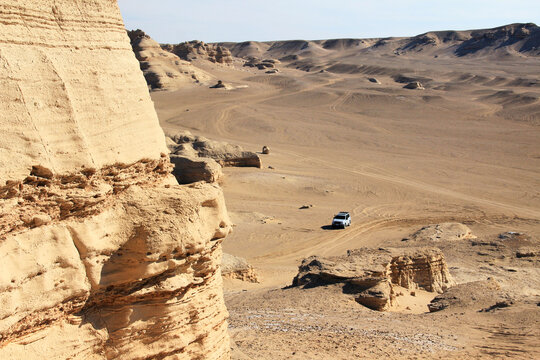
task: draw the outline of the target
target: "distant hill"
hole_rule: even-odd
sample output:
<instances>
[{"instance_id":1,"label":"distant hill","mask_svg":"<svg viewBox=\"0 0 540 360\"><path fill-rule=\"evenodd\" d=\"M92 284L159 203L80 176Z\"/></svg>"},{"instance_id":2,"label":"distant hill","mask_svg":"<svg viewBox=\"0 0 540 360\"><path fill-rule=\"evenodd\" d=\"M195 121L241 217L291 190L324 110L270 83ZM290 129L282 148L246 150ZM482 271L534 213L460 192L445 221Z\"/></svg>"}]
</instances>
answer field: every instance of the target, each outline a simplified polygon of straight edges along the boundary
<instances>
[{"instance_id":1,"label":"distant hill","mask_svg":"<svg viewBox=\"0 0 540 360\"><path fill-rule=\"evenodd\" d=\"M294 56L309 57L315 55L323 55L335 52L344 52L361 55L366 53L375 54L409 55L413 56L417 54L448 57L475 57L540 56L540 27L532 23L517 23L490 29L459 31L441 31L429 32L412 37L367 39L339 39L308 41L300 40L261 42L252 41L239 43L225 42L217 44L229 49L235 57L277 58L284 58Z\"/></svg>"}]
</instances>

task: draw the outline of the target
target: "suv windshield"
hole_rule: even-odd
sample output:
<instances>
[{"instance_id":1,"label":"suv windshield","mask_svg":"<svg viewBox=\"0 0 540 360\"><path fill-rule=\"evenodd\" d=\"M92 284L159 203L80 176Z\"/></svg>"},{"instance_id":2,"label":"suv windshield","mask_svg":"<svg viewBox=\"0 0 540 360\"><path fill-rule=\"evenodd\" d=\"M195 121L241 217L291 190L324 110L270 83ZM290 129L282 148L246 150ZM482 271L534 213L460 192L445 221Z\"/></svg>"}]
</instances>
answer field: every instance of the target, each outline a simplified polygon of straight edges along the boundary
<instances>
[{"instance_id":1,"label":"suv windshield","mask_svg":"<svg viewBox=\"0 0 540 360\"><path fill-rule=\"evenodd\" d=\"M343 220L347 218L343 215L337 215L336 214L335 219L343 219Z\"/></svg>"}]
</instances>

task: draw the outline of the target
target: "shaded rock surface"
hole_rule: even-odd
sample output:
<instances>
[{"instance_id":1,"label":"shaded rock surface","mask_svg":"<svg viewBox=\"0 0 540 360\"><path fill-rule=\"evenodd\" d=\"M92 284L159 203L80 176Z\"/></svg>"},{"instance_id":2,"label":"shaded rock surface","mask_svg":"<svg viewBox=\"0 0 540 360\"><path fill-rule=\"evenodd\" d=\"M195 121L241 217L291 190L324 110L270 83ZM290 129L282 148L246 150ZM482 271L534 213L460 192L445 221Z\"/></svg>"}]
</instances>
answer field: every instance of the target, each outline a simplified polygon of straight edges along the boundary
<instances>
[{"instance_id":1,"label":"shaded rock surface","mask_svg":"<svg viewBox=\"0 0 540 360\"><path fill-rule=\"evenodd\" d=\"M259 278L254 268L248 263L246 259L229 254L223 253L221 268L222 268L222 276L226 278L232 279L236 279L255 283L259 283Z\"/></svg>"},{"instance_id":2,"label":"shaded rock surface","mask_svg":"<svg viewBox=\"0 0 540 360\"><path fill-rule=\"evenodd\" d=\"M215 184L178 185L171 174L165 139L127 35L116 1L105 0L83 1L52 0L34 1L7 0L2 2L0 16L0 80L3 90L0 100L2 131L0 138L0 286L0 359L194 359L228 359L230 351L227 329L227 312L223 300L221 270L221 241L231 230L221 189Z\"/></svg>"},{"instance_id":3,"label":"shaded rock surface","mask_svg":"<svg viewBox=\"0 0 540 360\"><path fill-rule=\"evenodd\" d=\"M293 280L293 286L311 287L329 284L342 283L348 287L348 292L356 294L356 301L375 310L387 310L395 299L393 287L394 285L409 289L419 288L433 292L442 292L454 284L441 251L435 248L377 249L362 248L354 250L349 250L346 256L323 258L313 256L303 260L297 276Z\"/></svg>"},{"instance_id":4,"label":"shaded rock surface","mask_svg":"<svg viewBox=\"0 0 540 360\"><path fill-rule=\"evenodd\" d=\"M128 31L128 35L131 41L131 45L142 70L148 85L151 90L173 90L191 83L209 84L213 80L213 76L202 70L196 67L189 62L181 59L176 55L162 49L160 45L141 30Z\"/></svg>"}]
</instances>

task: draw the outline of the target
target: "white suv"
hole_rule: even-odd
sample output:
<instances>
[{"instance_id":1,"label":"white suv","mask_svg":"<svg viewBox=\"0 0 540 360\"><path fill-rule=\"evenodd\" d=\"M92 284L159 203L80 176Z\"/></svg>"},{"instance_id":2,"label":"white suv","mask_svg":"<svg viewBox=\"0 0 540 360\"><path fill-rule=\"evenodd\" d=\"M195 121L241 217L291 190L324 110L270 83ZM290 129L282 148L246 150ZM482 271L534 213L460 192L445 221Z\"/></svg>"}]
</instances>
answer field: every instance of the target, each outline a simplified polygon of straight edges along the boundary
<instances>
[{"instance_id":1,"label":"white suv","mask_svg":"<svg viewBox=\"0 0 540 360\"><path fill-rule=\"evenodd\" d=\"M332 227L334 228L339 227L344 228L351 225L351 218L349 212L339 212L338 214L334 216L332 223Z\"/></svg>"}]
</instances>

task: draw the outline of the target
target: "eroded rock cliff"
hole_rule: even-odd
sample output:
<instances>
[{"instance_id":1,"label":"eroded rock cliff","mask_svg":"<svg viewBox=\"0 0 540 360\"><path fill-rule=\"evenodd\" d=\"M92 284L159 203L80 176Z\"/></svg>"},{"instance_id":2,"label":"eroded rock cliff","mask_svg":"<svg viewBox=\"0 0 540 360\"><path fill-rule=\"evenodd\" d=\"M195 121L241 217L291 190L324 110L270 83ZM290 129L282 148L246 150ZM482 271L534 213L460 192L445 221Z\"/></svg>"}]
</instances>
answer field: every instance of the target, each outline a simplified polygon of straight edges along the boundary
<instances>
[{"instance_id":1,"label":"eroded rock cliff","mask_svg":"<svg viewBox=\"0 0 540 360\"><path fill-rule=\"evenodd\" d=\"M223 300L220 275L221 241L231 230L220 187L211 183L178 186L172 174L164 137L138 63L133 53L115 0L47 0L33 1L7 0L0 3L0 82L3 88L0 98L2 133L0 137L0 290L0 359L71 359L228 359L227 312Z\"/></svg>"}]
</instances>

